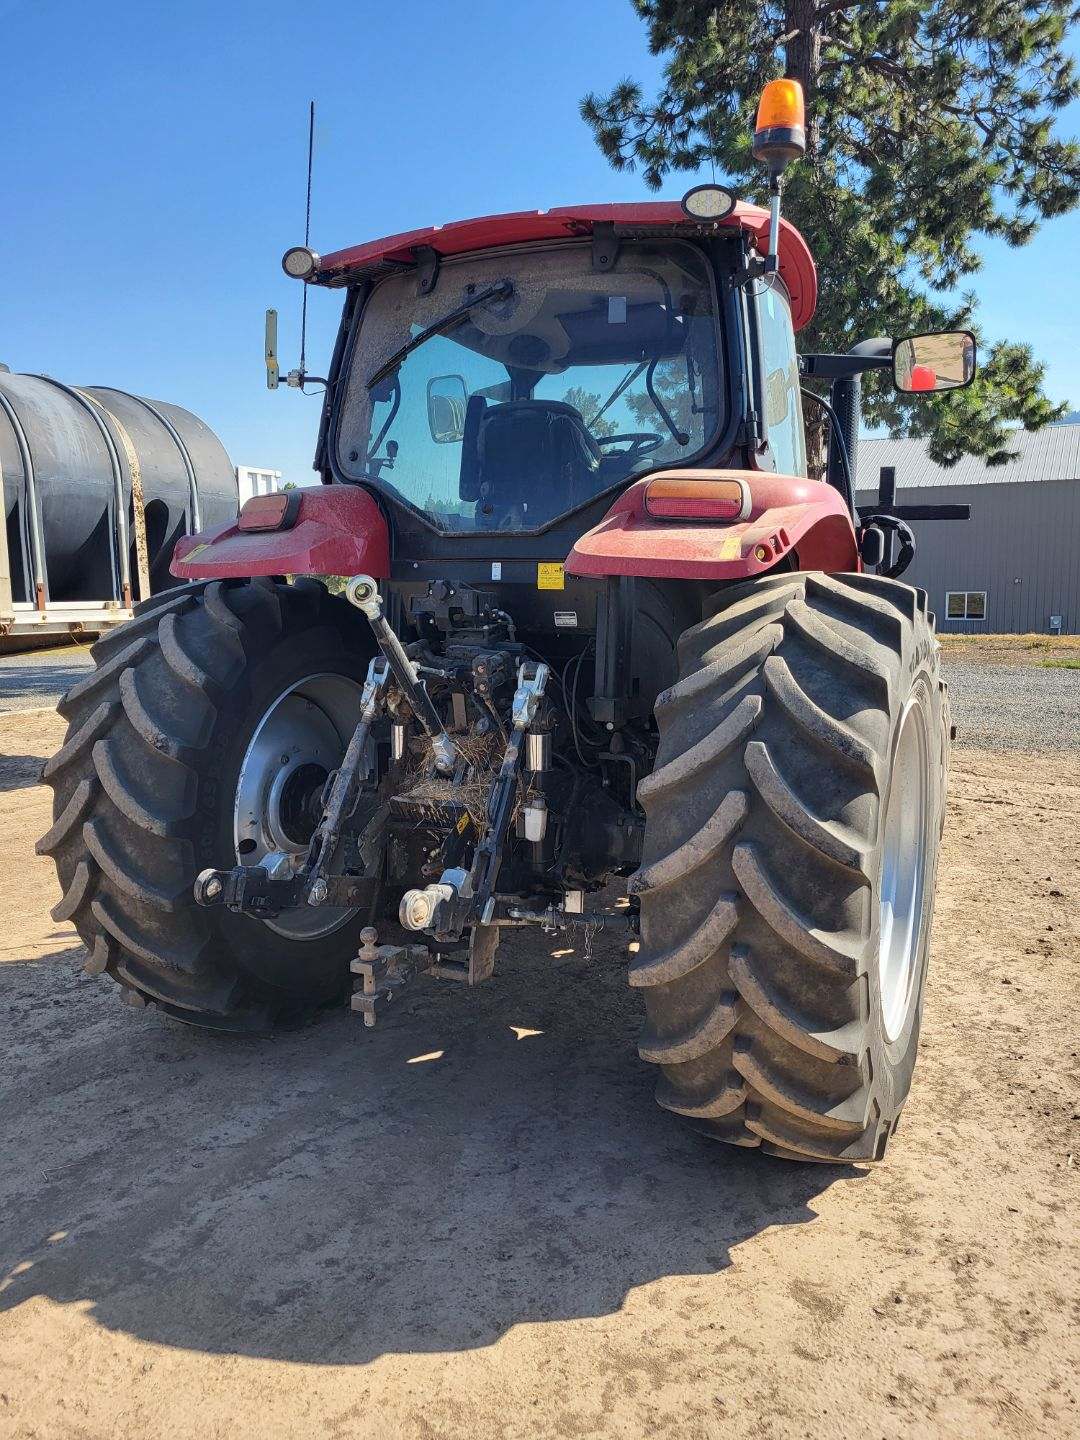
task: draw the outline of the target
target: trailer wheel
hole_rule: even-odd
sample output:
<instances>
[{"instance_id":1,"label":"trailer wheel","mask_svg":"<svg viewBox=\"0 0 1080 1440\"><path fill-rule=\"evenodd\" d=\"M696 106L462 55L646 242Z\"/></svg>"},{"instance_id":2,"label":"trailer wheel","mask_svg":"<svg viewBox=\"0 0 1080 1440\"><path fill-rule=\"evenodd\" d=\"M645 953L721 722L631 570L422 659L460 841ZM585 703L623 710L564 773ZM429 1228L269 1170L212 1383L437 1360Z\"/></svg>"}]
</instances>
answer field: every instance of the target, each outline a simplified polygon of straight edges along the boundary
<instances>
[{"instance_id":1,"label":"trailer wheel","mask_svg":"<svg viewBox=\"0 0 1080 1440\"><path fill-rule=\"evenodd\" d=\"M790 1158L835 1161L881 1159L909 1090L918 1045L938 850L944 807L949 715L926 593L878 576L786 573L729 588L713 597L708 617L681 636L679 680L656 700L660 744L654 770L638 787L647 818L642 866L630 883L640 897L642 934L629 979L645 996L646 1022L639 1053L660 1067L657 1102L719 1139Z\"/></svg>"},{"instance_id":2,"label":"trailer wheel","mask_svg":"<svg viewBox=\"0 0 1080 1440\"><path fill-rule=\"evenodd\" d=\"M133 1006L151 1004L188 1023L228 1030L259 1030L339 996L374 896L369 885L357 910L292 910L268 922L195 905L191 889L200 869L259 863L266 855L302 853L318 812L318 795L351 736L373 642L348 605L311 580L291 584L259 580L199 583L166 592L136 607L135 618L94 645L95 670L68 692L58 708L70 724L64 746L44 767L43 778L54 790L54 824L36 848L54 858L63 894L52 916L73 922L90 955L86 970L111 974Z\"/></svg>"}]
</instances>

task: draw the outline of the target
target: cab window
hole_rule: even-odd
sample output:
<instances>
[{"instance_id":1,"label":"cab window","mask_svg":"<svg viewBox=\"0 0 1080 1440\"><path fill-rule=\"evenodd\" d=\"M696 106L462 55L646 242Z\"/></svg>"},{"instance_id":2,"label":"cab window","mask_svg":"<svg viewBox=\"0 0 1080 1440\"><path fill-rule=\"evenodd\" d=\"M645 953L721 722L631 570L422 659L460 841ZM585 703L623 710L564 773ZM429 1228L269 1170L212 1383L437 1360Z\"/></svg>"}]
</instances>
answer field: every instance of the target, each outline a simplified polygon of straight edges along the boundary
<instances>
[{"instance_id":1,"label":"cab window","mask_svg":"<svg viewBox=\"0 0 1080 1440\"><path fill-rule=\"evenodd\" d=\"M807 474L806 449L798 366L790 308L782 283L774 276L757 287L758 322L764 379L764 411L769 443L776 470L781 473L803 476Z\"/></svg>"},{"instance_id":2,"label":"cab window","mask_svg":"<svg viewBox=\"0 0 1080 1440\"><path fill-rule=\"evenodd\" d=\"M445 531L536 531L647 470L688 463L706 448L723 423L726 399L713 283L706 258L698 249L670 241L642 245L627 239L611 271L594 269L590 244L564 243L545 249L507 250L443 261L435 290L419 297L414 274L396 274L375 285L360 319L338 431L338 460L345 478L374 484Z\"/></svg>"}]
</instances>

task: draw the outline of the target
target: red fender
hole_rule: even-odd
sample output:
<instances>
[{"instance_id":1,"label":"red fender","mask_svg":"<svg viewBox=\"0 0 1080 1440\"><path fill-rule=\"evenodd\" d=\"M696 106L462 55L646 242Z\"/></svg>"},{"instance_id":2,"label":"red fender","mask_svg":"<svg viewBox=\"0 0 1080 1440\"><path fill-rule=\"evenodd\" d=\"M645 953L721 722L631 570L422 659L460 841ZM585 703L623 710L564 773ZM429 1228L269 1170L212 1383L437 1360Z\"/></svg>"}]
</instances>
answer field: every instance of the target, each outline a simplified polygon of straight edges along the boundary
<instances>
[{"instance_id":1,"label":"red fender","mask_svg":"<svg viewBox=\"0 0 1080 1440\"><path fill-rule=\"evenodd\" d=\"M827 484L795 476L740 470L661 471L662 476L683 479L739 479L749 486L751 501L748 519L727 523L653 518L644 511L645 488L659 473L637 481L619 497L600 524L578 539L566 562L566 573L582 576L637 576L678 579L739 580L763 574L790 555L797 570L857 572L861 567L852 520L838 491Z\"/></svg>"},{"instance_id":2,"label":"red fender","mask_svg":"<svg viewBox=\"0 0 1080 1440\"><path fill-rule=\"evenodd\" d=\"M385 520L371 494L358 487L339 485L300 488L299 508L290 529L241 531L239 519L178 540L169 569L179 579L223 578L286 574L299 575L346 575L365 574L381 580L389 577L389 534Z\"/></svg>"}]
</instances>

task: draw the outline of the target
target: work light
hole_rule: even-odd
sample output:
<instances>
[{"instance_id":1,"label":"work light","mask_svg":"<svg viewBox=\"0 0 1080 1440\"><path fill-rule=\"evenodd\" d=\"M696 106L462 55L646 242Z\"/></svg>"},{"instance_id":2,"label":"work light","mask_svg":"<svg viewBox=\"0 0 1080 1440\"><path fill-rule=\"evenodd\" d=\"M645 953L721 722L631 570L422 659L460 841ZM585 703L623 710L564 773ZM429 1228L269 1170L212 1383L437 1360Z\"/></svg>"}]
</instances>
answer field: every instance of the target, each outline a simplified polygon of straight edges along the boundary
<instances>
[{"instance_id":1,"label":"work light","mask_svg":"<svg viewBox=\"0 0 1080 1440\"><path fill-rule=\"evenodd\" d=\"M320 259L318 254L305 246L295 246L286 251L282 259L282 268L288 277L306 281L310 280L318 268Z\"/></svg>"},{"instance_id":2,"label":"work light","mask_svg":"<svg viewBox=\"0 0 1080 1440\"><path fill-rule=\"evenodd\" d=\"M701 222L720 222L733 212L737 202L736 198L731 192L714 184L704 184L691 188L682 198L681 205L684 212L690 219Z\"/></svg>"}]
</instances>

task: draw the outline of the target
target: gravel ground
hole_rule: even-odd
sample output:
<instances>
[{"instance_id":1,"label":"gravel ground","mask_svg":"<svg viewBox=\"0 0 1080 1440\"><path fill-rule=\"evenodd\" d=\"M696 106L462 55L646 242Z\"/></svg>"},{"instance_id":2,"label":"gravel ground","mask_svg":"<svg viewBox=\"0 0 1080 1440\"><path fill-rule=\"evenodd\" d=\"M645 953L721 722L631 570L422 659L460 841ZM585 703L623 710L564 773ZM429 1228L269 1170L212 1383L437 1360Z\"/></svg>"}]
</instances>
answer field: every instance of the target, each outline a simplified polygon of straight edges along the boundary
<instances>
[{"instance_id":1,"label":"gravel ground","mask_svg":"<svg viewBox=\"0 0 1080 1440\"><path fill-rule=\"evenodd\" d=\"M86 646L67 646L0 657L0 713L55 706L60 697L92 667L90 647Z\"/></svg>"},{"instance_id":2,"label":"gravel ground","mask_svg":"<svg viewBox=\"0 0 1080 1440\"><path fill-rule=\"evenodd\" d=\"M1080 750L1080 671L1043 667L1038 660L1020 656L1010 657L1013 663L987 663L982 657L947 653L944 662L952 699L958 746L995 750ZM51 707L92 665L88 645L0 657L0 712Z\"/></svg>"},{"instance_id":3,"label":"gravel ground","mask_svg":"<svg viewBox=\"0 0 1080 1440\"><path fill-rule=\"evenodd\" d=\"M963 747L1000 751L1026 751L1063 750L1080 751L1080 671L1061 668L1045 668L1039 664L990 664L978 659L948 655L943 662L957 728L956 744Z\"/></svg>"}]
</instances>

